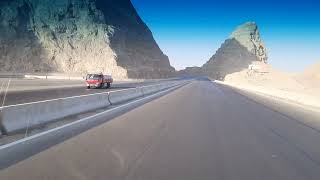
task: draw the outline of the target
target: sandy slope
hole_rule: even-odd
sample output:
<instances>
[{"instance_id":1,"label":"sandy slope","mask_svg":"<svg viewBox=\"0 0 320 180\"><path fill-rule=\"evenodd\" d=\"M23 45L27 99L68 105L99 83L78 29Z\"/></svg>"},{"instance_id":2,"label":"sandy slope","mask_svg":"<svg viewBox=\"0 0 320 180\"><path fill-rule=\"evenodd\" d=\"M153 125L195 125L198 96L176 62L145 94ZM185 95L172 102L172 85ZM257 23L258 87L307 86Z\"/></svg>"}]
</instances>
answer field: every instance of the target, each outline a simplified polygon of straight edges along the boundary
<instances>
[{"instance_id":1,"label":"sandy slope","mask_svg":"<svg viewBox=\"0 0 320 180\"><path fill-rule=\"evenodd\" d=\"M228 75L225 79L225 83L245 89L254 90L254 91L294 101L303 104L315 106L320 106L320 63L317 63L304 71L300 73L291 74L282 72L273 68L269 65L266 65L263 72L258 72L250 70L246 70Z\"/></svg>"},{"instance_id":2,"label":"sandy slope","mask_svg":"<svg viewBox=\"0 0 320 180\"><path fill-rule=\"evenodd\" d=\"M319 62L316 64L311 66L305 70L305 71L294 76L293 75L293 79L294 79L308 89L306 89L306 90L311 93L315 93L320 94L320 62Z\"/></svg>"}]
</instances>

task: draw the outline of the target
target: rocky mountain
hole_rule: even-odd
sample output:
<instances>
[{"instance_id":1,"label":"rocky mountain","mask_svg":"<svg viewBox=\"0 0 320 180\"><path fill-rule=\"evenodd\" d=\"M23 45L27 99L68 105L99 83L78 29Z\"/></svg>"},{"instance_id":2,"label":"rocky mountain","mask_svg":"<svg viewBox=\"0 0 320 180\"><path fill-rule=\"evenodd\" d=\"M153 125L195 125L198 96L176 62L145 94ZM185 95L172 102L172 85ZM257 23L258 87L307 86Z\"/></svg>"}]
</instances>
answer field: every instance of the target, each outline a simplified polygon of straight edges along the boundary
<instances>
[{"instance_id":1,"label":"rocky mountain","mask_svg":"<svg viewBox=\"0 0 320 180\"><path fill-rule=\"evenodd\" d=\"M51 72L74 73L101 72L111 74L117 78L162 78L167 77L173 74L175 70L170 65L169 59L160 49L154 39L152 33L136 12L130 0L1 0L0 5L0 72Z\"/></svg>"},{"instance_id":2,"label":"rocky mountain","mask_svg":"<svg viewBox=\"0 0 320 180\"><path fill-rule=\"evenodd\" d=\"M234 39L236 40L242 45L248 49L248 51L258 57L259 61L266 63L268 59L267 55L267 51L261 39L260 33L257 24L254 22L248 22L244 24L239 26L231 35L230 39Z\"/></svg>"},{"instance_id":3,"label":"rocky mountain","mask_svg":"<svg viewBox=\"0 0 320 180\"><path fill-rule=\"evenodd\" d=\"M267 63L267 52L265 47L261 39L258 27L255 22L250 22L240 25L222 45L206 64L202 66L204 72L211 77L217 79L223 79L226 75L246 69L255 62Z\"/></svg>"},{"instance_id":4,"label":"rocky mountain","mask_svg":"<svg viewBox=\"0 0 320 180\"><path fill-rule=\"evenodd\" d=\"M204 64L201 68L186 68L185 70L178 72L181 74L204 75L208 76L214 79L224 79L226 75L246 69L251 65L252 67L256 64L266 64L268 59L267 55L267 51L261 39L257 24L253 22L249 22L239 26L221 46L211 58L208 62Z\"/></svg>"}]
</instances>

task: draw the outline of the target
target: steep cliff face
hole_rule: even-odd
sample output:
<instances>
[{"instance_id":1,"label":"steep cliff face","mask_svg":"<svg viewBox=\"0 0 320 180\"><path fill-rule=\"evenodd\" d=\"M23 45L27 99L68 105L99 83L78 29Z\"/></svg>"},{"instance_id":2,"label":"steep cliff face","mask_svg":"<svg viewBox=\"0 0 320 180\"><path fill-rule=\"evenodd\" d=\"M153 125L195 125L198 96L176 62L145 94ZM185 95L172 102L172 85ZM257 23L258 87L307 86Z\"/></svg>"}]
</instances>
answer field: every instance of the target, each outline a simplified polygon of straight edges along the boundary
<instances>
[{"instance_id":1,"label":"steep cliff face","mask_svg":"<svg viewBox=\"0 0 320 180\"><path fill-rule=\"evenodd\" d=\"M97 0L97 5L104 13L106 21L113 29L111 39L111 46L116 52L118 59L118 63L121 67L125 67L127 69L129 76L138 77L165 77L171 74L175 71L170 65L168 57L162 52L155 41L151 32L144 22L139 17L131 3L128 3L128 0Z\"/></svg>"},{"instance_id":2,"label":"steep cliff face","mask_svg":"<svg viewBox=\"0 0 320 180\"><path fill-rule=\"evenodd\" d=\"M244 24L240 26L231 34L230 38L226 40L213 56L210 59L207 63L202 66L203 73L215 79L223 79L226 75L246 69L253 63L258 62L263 64L267 64L267 54L266 49L261 40L259 31L257 25L254 23L250 22Z\"/></svg>"},{"instance_id":3,"label":"steep cliff face","mask_svg":"<svg viewBox=\"0 0 320 180\"><path fill-rule=\"evenodd\" d=\"M22 1L16 1L12 2L8 0L9 1L2 1L0 4L0 65L1 71L17 72L21 71L25 71L28 69L33 69L36 71L42 69L45 71L51 70L52 66L42 56L46 53L38 40L38 38L31 29L30 17L32 13L31 7L26 3Z\"/></svg>"},{"instance_id":4,"label":"steep cliff face","mask_svg":"<svg viewBox=\"0 0 320 180\"><path fill-rule=\"evenodd\" d=\"M98 72L109 73L118 78L158 78L170 76L174 71L169 62L168 57L164 55L154 40L151 32L140 18L129 0L15 0L13 1L2 1L0 5L0 29L1 35L0 40L1 44L0 51L0 71L21 72L58 72L75 73Z\"/></svg>"}]
</instances>

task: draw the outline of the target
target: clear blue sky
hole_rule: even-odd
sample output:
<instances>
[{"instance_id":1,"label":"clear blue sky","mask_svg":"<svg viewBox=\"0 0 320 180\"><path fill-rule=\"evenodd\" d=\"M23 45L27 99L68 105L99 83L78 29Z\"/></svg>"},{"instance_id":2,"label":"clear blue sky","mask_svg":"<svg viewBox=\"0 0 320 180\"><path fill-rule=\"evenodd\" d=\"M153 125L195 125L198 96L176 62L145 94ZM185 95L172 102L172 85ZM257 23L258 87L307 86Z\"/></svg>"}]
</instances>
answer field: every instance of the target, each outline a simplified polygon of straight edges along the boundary
<instances>
[{"instance_id":1,"label":"clear blue sky","mask_svg":"<svg viewBox=\"0 0 320 180\"><path fill-rule=\"evenodd\" d=\"M221 44L230 34L236 26L248 21L255 21L259 26L261 35L269 51L269 61L275 67L287 71L301 71L307 66L312 64L320 60L320 3L315 0L302 0L298 1L280 0L245 0L243 1L231 0L138 0L131 0L139 14L149 27L153 33L156 40L163 51L169 56L171 64L177 69L181 69L187 66L200 66L206 62L215 52L219 48Z\"/></svg>"}]
</instances>

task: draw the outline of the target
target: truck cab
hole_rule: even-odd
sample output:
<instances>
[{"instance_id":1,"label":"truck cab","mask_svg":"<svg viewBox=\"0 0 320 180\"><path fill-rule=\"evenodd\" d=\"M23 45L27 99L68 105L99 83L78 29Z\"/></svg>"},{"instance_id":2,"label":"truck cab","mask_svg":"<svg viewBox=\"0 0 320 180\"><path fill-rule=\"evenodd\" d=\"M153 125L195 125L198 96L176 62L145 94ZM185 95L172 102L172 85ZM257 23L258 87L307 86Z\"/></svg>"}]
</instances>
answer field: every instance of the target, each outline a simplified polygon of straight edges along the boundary
<instances>
[{"instance_id":1,"label":"truck cab","mask_svg":"<svg viewBox=\"0 0 320 180\"><path fill-rule=\"evenodd\" d=\"M87 74L86 79L86 85L88 89L92 88L101 88L105 87L110 88L112 83L113 83L113 78L109 75L103 75L102 73L100 74Z\"/></svg>"}]
</instances>

